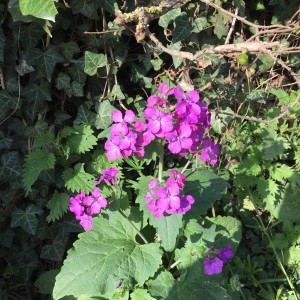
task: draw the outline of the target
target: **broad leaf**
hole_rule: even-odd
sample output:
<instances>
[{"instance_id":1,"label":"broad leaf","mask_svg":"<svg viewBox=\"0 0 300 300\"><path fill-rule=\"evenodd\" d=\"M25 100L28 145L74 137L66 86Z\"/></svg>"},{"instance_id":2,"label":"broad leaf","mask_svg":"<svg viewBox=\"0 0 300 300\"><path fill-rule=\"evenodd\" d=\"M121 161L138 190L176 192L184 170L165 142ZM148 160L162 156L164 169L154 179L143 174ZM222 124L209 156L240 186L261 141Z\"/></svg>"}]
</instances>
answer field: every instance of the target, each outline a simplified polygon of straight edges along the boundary
<instances>
[{"instance_id":1,"label":"broad leaf","mask_svg":"<svg viewBox=\"0 0 300 300\"><path fill-rule=\"evenodd\" d=\"M36 233L38 222L36 215L41 213L42 211L34 205L32 204L28 206L27 207L25 211L21 209L16 208L12 213L11 227L16 227L18 226L22 228L28 233L32 235Z\"/></svg>"},{"instance_id":2,"label":"broad leaf","mask_svg":"<svg viewBox=\"0 0 300 300\"><path fill-rule=\"evenodd\" d=\"M100 53L101 54L90 52L91 51L86 51L85 54L85 63L84 72L89 75L92 76L96 74L97 73L97 69L106 65L107 61L106 57L104 54Z\"/></svg>"},{"instance_id":3,"label":"broad leaf","mask_svg":"<svg viewBox=\"0 0 300 300\"><path fill-rule=\"evenodd\" d=\"M172 274L168 271L162 271L153 279L148 280L146 284L147 284L149 291L153 296L158 297L163 297L161 298L166 299L169 294L175 281Z\"/></svg>"},{"instance_id":4,"label":"broad leaf","mask_svg":"<svg viewBox=\"0 0 300 300\"><path fill-rule=\"evenodd\" d=\"M148 292L148 291L144 289L138 288L139 289L135 289L130 295L130 299L135 300L157 300L151 296Z\"/></svg>"},{"instance_id":5,"label":"broad leaf","mask_svg":"<svg viewBox=\"0 0 300 300\"><path fill-rule=\"evenodd\" d=\"M35 16L35 17L55 22L55 17L57 13L57 10L54 4L54 0L19 0L19 4L21 13L26 16L27 15Z\"/></svg>"},{"instance_id":6,"label":"broad leaf","mask_svg":"<svg viewBox=\"0 0 300 300\"><path fill-rule=\"evenodd\" d=\"M124 217L118 212L110 213L108 219L101 216L94 218L92 232L86 232L80 235L78 240L73 244L74 248L70 250L59 275L56 278L56 282L53 293L54 299L59 299L64 296L71 295L77 297L82 294L86 294L93 295L97 293L105 293L114 291L122 279L122 286L129 287L135 281L139 286L143 285L148 278L154 275L161 263L161 252L158 244L152 243L141 245L135 241L136 231Z\"/></svg>"}]
</instances>

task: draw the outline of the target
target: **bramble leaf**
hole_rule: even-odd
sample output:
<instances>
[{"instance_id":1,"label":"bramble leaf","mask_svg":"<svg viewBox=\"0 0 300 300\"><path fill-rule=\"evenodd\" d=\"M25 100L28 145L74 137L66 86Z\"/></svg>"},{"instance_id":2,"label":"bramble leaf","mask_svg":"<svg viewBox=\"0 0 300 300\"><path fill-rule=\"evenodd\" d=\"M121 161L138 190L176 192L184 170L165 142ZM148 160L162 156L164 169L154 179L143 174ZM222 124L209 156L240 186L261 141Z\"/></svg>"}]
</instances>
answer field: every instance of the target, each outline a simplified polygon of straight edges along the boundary
<instances>
[{"instance_id":1,"label":"bramble leaf","mask_svg":"<svg viewBox=\"0 0 300 300\"><path fill-rule=\"evenodd\" d=\"M67 211L69 204L69 198L67 194L63 193L58 193L56 190L53 195L49 201L46 206L50 211L49 214L46 219L48 223L49 222L53 222L56 220L60 219Z\"/></svg>"},{"instance_id":2,"label":"bramble leaf","mask_svg":"<svg viewBox=\"0 0 300 300\"><path fill-rule=\"evenodd\" d=\"M39 149L34 149L34 150L30 152L27 156L25 160L24 168L23 183L26 193L30 192L31 190L32 185L34 184L38 177L41 172L45 170L53 169L55 164L55 157L53 153L49 153L43 150Z\"/></svg>"},{"instance_id":3,"label":"bramble leaf","mask_svg":"<svg viewBox=\"0 0 300 300\"><path fill-rule=\"evenodd\" d=\"M101 215L93 219L93 231L84 233L79 235L79 239L73 244L74 248L70 250L59 275L56 278L56 282L53 293L54 299L59 299L64 296L71 295L77 297L83 294L88 294L93 295L97 293L105 293L114 291L121 279L123 287L130 287L134 281L140 286L143 285L148 278L154 275L161 263L161 251L158 244L151 243L140 245L135 241L136 231L119 212L108 212L108 220Z\"/></svg>"},{"instance_id":4,"label":"bramble leaf","mask_svg":"<svg viewBox=\"0 0 300 300\"><path fill-rule=\"evenodd\" d=\"M90 174L85 172L84 169L84 164L78 163L79 164L75 165L74 169L69 168L64 171L62 175L66 187L73 192L79 192L83 191L89 193L94 187L95 177Z\"/></svg>"}]
</instances>

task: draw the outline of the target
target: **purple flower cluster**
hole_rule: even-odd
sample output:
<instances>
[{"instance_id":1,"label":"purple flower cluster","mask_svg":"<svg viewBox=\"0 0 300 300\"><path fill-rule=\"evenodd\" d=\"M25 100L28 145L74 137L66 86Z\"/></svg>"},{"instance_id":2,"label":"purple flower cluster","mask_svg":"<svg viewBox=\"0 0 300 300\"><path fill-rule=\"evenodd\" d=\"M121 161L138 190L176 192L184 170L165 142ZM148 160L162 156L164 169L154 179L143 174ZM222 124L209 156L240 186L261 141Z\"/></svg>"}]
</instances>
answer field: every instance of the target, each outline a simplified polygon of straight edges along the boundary
<instances>
[{"instance_id":1,"label":"purple flower cluster","mask_svg":"<svg viewBox=\"0 0 300 300\"><path fill-rule=\"evenodd\" d=\"M95 187L88 196L84 191L70 198L70 203L69 210L75 214L75 218L80 221L80 225L86 230L91 231L92 229L92 216L100 213L102 209L106 207L108 203L106 198L102 195L101 190L97 187ZM118 174L118 170L114 168L111 168L104 170L102 175L99 180L95 182L95 186L103 181L109 184L113 184L113 185L117 184L117 180L116 175Z\"/></svg>"},{"instance_id":2,"label":"purple flower cluster","mask_svg":"<svg viewBox=\"0 0 300 300\"><path fill-rule=\"evenodd\" d=\"M186 95L179 86L169 89L167 83L162 83L158 89L158 95L152 95L147 99L147 103L144 112L144 120L137 119L133 111L127 110L124 115L119 111L112 112L112 119L114 123L111 128L110 137L105 143L106 156L110 160L131 156L133 154L143 157L145 153L144 147L156 138L160 138L167 142L169 151L174 154L178 154L182 156L188 153L196 153L201 150L200 159L213 165L217 162L217 156L219 153L219 145L215 144L207 138L204 138L205 130L210 128L210 115L206 104L200 101L199 93L195 90L190 91ZM171 105L171 102L167 99L170 97L176 101L175 105Z\"/></svg>"},{"instance_id":3,"label":"purple flower cluster","mask_svg":"<svg viewBox=\"0 0 300 300\"><path fill-rule=\"evenodd\" d=\"M221 273L224 265L230 259L234 257L233 252L231 249L231 245L227 245L226 247L220 250L215 248L212 249L213 253L217 256L213 257L209 256L204 260L204 272L205 274L211 276L209 275L219 274Z\"/></svg>"},{"instance_id":4,"label":"purple flower cluster","mask_svg":"<svg viewBox=\"0 0 300 300\"><path fill-rule=\"evenodd\" d=\"M149 190L146 195L145 198L147 202L147 208L152 212L153 216L158 218L163 217L164 213L169 214L180 214L190 210L191 206L194 202L194 198L190 195L180 195L180 189L184 188L185 177L183 174L175 170L169 170L170 177L164 182L160 182L156 179L151 180L148 185Z\"/></svg>"}]
</instances>

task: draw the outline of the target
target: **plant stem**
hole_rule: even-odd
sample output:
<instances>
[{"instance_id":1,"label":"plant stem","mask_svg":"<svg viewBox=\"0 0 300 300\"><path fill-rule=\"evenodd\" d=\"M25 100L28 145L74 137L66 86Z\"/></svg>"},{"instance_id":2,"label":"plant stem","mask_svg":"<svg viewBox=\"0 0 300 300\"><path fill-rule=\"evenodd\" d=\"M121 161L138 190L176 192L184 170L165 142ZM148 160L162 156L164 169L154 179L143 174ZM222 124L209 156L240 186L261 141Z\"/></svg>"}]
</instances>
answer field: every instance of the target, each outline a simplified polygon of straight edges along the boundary
<instances>
[{"instance_id":1,"label":"plant stem","mask_svg":"<svg viewBox=\"0 0 300 300\"><path fill-rule=\"evenodd\" d=\"M149 242L146 239L138 229L128 218L120 209L118 209L119 213L126 219L135 230L140 237L145 243L146 244Z\"/></svg>"},{"instance_id":2,"label":"plant stem","mask_svg":"<svg viewBox=\"0 0 300 300\"><path fill-rule=\"evenodd\" d=\"M159 182L162 182L163 172L164 156L164 149L162 144L160 143L159 142L160 147L159 145L159 163L158 165L159 169L158 174L158 178Z\"/></svg>"}]
</instances>

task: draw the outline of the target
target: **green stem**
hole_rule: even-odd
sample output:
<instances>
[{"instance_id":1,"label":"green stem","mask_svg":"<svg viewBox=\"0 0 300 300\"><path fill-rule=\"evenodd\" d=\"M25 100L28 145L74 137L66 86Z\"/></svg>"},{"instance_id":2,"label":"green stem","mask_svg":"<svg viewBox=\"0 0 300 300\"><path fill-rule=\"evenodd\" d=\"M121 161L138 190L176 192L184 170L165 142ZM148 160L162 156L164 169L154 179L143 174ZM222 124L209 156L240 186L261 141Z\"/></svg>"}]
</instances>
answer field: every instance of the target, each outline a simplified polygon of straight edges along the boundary
<instances>
[{"instance_id":1,"label":"green stem","mask_svg":"<svg viewBox=\"0 0 300 300\"><path fill-rule=\"evenodd\" d=\"M254 203L252 194L250 190L248 190L249 194L250 194L253 205L254 205L258 220L259 220L260 226L263 232L266 236L269 241L270 245L272 249L276 259L287 281L291 289L294 293L295 297L299 300L298 294L295 289L295 288L288 275L285 269L277 252L275 248L271 238L269 234L268 233L267 228L265 227L263 222L261 218L258 210L256 207L255 203Z\"/></svg>"},{"instance_id":2,"label":"green stem","mask_svg":"<svg viewBox=\"0 0 300 300\"><path fill-rule=\"evenodd\" d=\"M118 209L119 213L126 219L135 230L137 233L145 243L146 244L149 242L146 239L138 229L128 218L120 209Z\"/></svg>"},{"instance_id":3,"label":"green stem","mask_svg":"<svg viewBox=\"0 0 300 300\"><path fill-rule=\"evenodd\" d=\"M160 147L159 148L159 161L158 165L159 169L158 174L158 178L159 182L162 182L163 172L164 156L164 148L162 144L160 143L159 142Z\"/></svg>"}]
</instances>

